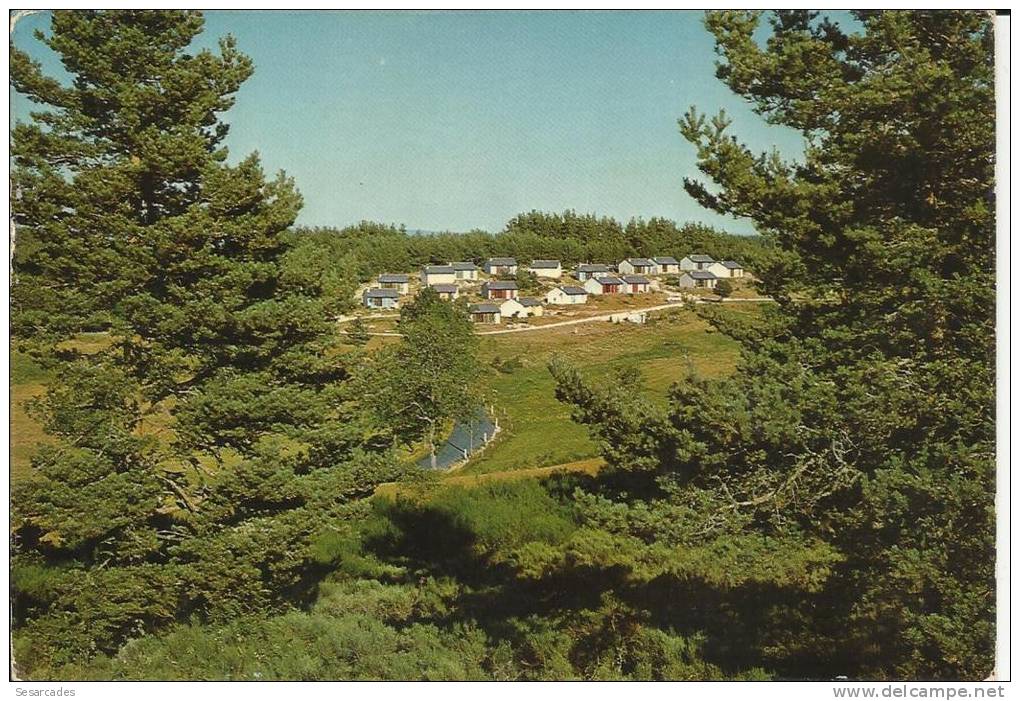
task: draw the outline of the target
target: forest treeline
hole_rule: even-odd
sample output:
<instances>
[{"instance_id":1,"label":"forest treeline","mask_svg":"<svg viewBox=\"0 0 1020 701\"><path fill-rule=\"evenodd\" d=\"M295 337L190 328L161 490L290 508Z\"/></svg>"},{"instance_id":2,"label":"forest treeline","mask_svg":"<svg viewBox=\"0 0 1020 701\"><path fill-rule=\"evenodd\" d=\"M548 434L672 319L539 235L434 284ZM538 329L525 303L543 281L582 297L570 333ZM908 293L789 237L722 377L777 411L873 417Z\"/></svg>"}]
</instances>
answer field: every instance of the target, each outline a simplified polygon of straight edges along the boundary
<instances>
[{"instance_id":1,"label":"forest treeline","mask_svg":"<svg viewBox=\"0 0 1020 701\"><path fill-rule=\"evenodd\" d=\"M707 117L694 108L678 124L703 174L685 179L686 191L706 208L753 221L761 241L655 219L625 225L588 215L523 213L499 233L421 236L377 224L307 231L293 229L302 199L288 177L266 178L256 154L229 163L222 117L254 67L229 36L214 51L190 49L204 19L193 11L56 11L44 39L76 79L60 83L16 46L11 50L11 85L42 108L12 130L12 208L17 230L11 310L12 344L48 387L29 407L49 436L13 487L10 524L13 643L19 674L32 679L981 679L994 667L995 578L994 75L992 18L982 12L857 11L852 32L811 11L711 12L704 19L719 48L718 78L769 122L800 130L809 145L802 163L750 152L732 133L725 113ZM599 260L697 251L744 260L777 303L741 322L717 309L699 311L743 347L735 374L711 380L691 373L657 405L558 359L549 365L559 398L597 442L607 467L599 473L453 489L404 463L409 451L474 403L475 339L462 308L427 292L401 311L403 338L382 352L337 339L334 319L360 279L427 263L501 255ZM398 498L373 498L378 483L403 479Z\"/></svg>"},{"instance_id":2,"label":"forest treeline","mask_svg":"<svg viewBox=\"0 0 1020 701\"><path fill-rule=\"evenodd\" d=\"M321 265L345 271L348 278L365 282L381 272L411 272L424 265L463 261L481 262L490 257L510 256L525 264L533 259L558 259L566 267L581 262L615 263L630 256L674 256L678 259L690 253L704 253L722 260L739 260L751 270L768 255L768 243L759 237L732 235L699 223L678 224L665 218L633 219L623 224L610 217L567 211L562 213L528 212L513 217L500 232L492 233L478 230L462 233L412 234L401 226L364 222L340 229L327 227L297 227L288 236L295 249L294 260L303 265Z\"/></svg>"}]
</instances>

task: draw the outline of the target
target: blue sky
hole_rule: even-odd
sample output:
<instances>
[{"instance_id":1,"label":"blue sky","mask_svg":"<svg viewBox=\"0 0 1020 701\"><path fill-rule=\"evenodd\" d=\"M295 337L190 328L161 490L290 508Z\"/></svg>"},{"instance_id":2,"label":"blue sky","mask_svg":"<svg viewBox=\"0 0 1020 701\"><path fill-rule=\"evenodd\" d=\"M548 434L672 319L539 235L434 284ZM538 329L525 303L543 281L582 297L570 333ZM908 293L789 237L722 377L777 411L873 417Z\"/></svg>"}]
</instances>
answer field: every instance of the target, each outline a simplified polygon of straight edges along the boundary
<instances>
[{"instance_id":1,"label":"blue sky","mask_svg":"<svg viewBox=\"0 0 1020 701\"><path fill-rule=\"evenodd\" d=\"M699 220L736 233L752 233L752 225L701 209L682 189L683 176L697 176L694 150L679 134L676 121L692 103L710 114L724 107L734 120L733 132L756 151L776 146L790 157L800 153L803 139L794 131L767 125L714 77L714 46L698 12L218 12L206 12L206 31L197 43L212 46L218 36L231 32L257 67L225 119L232 124L228 143L233 161L257 149L268 172L282 169L294 177L306 203L298 223L340 226L367 219L431 230L501 229L510 216L529 210L594 212L619 218L663 216L680 221ZM34 29L49 26L46 13L24 19L15 30L14 42L42 61L49 72L58 72L59 62L31 36ZM14 114L24 119L29 103L15 95Z\"/></svg>"}]
</instances>

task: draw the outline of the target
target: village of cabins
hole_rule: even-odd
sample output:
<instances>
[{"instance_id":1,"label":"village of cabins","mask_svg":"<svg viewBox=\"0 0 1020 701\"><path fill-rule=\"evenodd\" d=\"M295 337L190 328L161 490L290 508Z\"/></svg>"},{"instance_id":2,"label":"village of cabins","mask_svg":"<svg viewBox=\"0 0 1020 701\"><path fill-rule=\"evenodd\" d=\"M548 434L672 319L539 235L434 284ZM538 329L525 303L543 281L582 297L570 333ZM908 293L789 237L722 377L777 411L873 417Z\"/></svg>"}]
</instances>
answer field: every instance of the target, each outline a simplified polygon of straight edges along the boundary
<instances>
[{"instance_id":1,"label":"village of cabins","mask_svg":"<svg viewBox=\"0 0 1020 701\"><path fill-rule=\"evenodd\" d=\"M429 265L422 268L420 275L421 284L434 290L442 299L453 300L468 294L482 299L469 307L472 320L483 324L499 324L506 319L521 319L544 314L544 305L586 305L590 296L648 293L660 287L659 276L671 275L676 288L714 290L721 279L744 277L745 271L740 263L728 260L720 261L704 254L691 254L678 260L672 257L628 258L615 265L579 263L571 274L578 284L556 284L565 274L559 260L533 260L524 268L540 282L553 283L541 299L520 296L517 282L518 264L514 258L489 258L480 267L472 262L452 262L446 265ZM364 290L361 296L363 306L374 310L399 309L401 297L410 294L411 274L386 273L378 276L377 286Z\"/></svg>"}]
</instances>

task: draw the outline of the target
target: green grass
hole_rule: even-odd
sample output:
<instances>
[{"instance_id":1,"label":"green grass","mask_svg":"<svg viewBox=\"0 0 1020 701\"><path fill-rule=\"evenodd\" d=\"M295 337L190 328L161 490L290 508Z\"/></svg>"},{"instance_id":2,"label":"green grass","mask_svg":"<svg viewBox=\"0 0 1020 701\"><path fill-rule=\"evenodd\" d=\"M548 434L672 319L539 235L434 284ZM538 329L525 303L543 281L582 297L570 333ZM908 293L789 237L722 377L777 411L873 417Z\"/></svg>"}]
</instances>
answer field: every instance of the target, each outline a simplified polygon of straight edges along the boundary
<instances>
[{"instance_id":1,"label":"green grass","mask_svg":"<svg viewBox=\"0 0 1020 701\"><path fill-rule=\"evenodd\" d=\"M689 368L706 377L720 377L733 371L738 355L738 346L733 340L717 332L691 311L668 313L646 325L595 323L526 334L485 337L482 342L482 358L489 368L485 381L486 400L497 408L503 430L495 442L458 473L475 474L548 466L595 457L597 450L586 429L570 420L570 407L556 401L554 381L547 368L548 361L556 356L564 358L594 378L610 381L617 370L635 367L641 374L641 382L636 391L653 400L664 401L669 387L685 375ZM523 366L510 373L503 373L491 367L492 358L519 358ZM744 308L733 313L755 313L753 309Z\"/></svg>"}]
</instances>

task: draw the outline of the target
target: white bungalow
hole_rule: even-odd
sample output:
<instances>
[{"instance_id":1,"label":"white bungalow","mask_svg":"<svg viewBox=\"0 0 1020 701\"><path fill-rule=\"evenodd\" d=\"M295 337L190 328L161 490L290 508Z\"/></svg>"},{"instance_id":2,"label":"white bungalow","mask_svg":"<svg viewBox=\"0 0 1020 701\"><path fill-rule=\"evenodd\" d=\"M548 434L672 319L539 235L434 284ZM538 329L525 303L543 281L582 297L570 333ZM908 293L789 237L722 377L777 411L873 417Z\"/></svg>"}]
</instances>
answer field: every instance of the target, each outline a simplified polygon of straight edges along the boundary
<instances>
[{"instance_id":1,"label":"white bungalow","mask_svg":"<svg viewBox=\"0 0 1020 701\"><path fill-rule=\"evenodd\" d=\"M399 307L399 291L392 289L386 289L374 288L363 291L362 300L365 307L372 309L390 309Z\"/></svg>"},{"instance_id":2,"label":"white bungalow","mask_svg":"<svg viewBox=\"0 0 1020 701\"><path fill-rule=\"evenodd\" d=\"M646 293L650 291L650 281L642 275L623 275L622 279L624 283L624 292L633 294L640 293Z\"/></svg>"},{"instance_id":3,"label":"white bungalow","mask_svg":"<svg viewBox=\"0 0 1020 701\"><path fill-rule=\"evenodd\" d=\"M514 299L518 297L518 287L516 282L510 281L493 280L483 283L481 291L482 295L485 299Z\"/></svg>"},{"instance_id":4,"label":"white bungalow","mask_svg":"<svg viewBox=\"0 0 1020 701\"><path fill-rule=\"evenodd\" d=\"M527 269L537 277L542 278L559 279L562 275L562 267L559 260L536 259L531 262Z\"/></svg>"},{"instance_id":5,"label":"white bungalow","mask_svg":"<svg viewBox=\"0 0 1020 701\"><path fill-rule=\"evenodd\" d=\"M459 289L456 284L440 283L429 286L434 290L435 290L440 298L447 301L451 301L457 299L459 295Z\"/></svg>"},{"instance_id":6,"label":"white bungalow","mask_svg":"<svg viewBox=\"0 0 1020 701\"><path fill-rule=\"evenodd\" d=\"M602 264L585 264L578 265L575 271L575 276L579 281L583 282L596 276L607 275L611 272L609 266Z\"/></svg>"},{"instance_id":7,"label":"white bungalow","mask_svg":"<svg viewBox=\"0 0 1020 701\"><path fill-rule=\"evenodd\" d=\"M649 274L653 275L657 273L657 268L656 264L653 260L646 258L629 258L620 262L617 267L620 274L630 275L634 274L643 275Z\"/></svg>"},{"instance_id":8,"label":"white bungalow","mask_svg":"<svg viewBox=\"0 0 1020 701\"><path fill-rule=\"evenodd\" d=\"M717 276L713 273L706 270L690 270L682 273L678 278L677 284L681 287L690 288L705 288L714 289L718 281Z\"/></svg>"},{"instance_id":9,"label":"white bungalow","mask_svg":"<svg viewBox=\"0 0 1020 701\"><path fill-rule=\"evenodd\" d=\"M745 274L743 265L735 261L720 261L708 269L721 278L742 278Z\"/></svg>"},{"instance_id":10,"label":"white bungalow","mask_svg":"<svg viewBox=\"0 0 1020 701\"><path fill-rule=\"evenodd\" d=\"M425 266L422 270L421 277L423 284L430 286L437 284L453 284L456 280L455 269L450 265L445 266L435 265L433 266Z\"/></svg>"},{"instance_id":11,"label":"white bungalow","mask_svg":"<svg viewBox=\"0 0 1020 701\"><path fill-rule=\"evenodd\" d=\"M656 257L652 259L656 264L658 274L664 275L669 274L679 274L680 270L680 262L672 257Z\"/></svg>"},{"instance_id":12,"label":"white bungalow","mask_svg":"<svg viewBox=\"0 0 1020 701\"><path fill-rule=\"evenodd\" d=\"M715 262L711 256L700 254L690 254L680 260L679 266L682 271L693 270L705 270L711 263Z\"/></svg>"},{"instance_id":13,"label":"white bungalow","mask_svg":"<svg viewBox=\"0 0 1020 701\"><path fill-rule=\"evenodd\" d=\"M483 265L485 272L490 275L516 275L518 266L515 258L504 257L500 258L489 258Z\"/></svg>"},{"instance_id":14,"label":"white bungalow","mask_svg":"<svg viewBox=\"0 0 1020 701\"><path fill-rule=\"evenodd\" d=\"M539 301L531 298L521 298L519 299L508 299L502 302L499 306L501 318L505 319L512 318L523 318L531 316L541 316L544 310Z\"/></svg>"},{"instance_id":15,"label":"white bungalow","mask_svg":"<svg viewBox=\"0 0 1020 701\"><path fill-rule=\"evenodd\" d=\"M406 295L409 291L409 276L405 274L380 274L378 278L379 288L396 290L399 294Z\"/></svg>"},{"instance_id":16,"label":"white bungalow","mask_svg":"<svg viewBox=\"0 0 1020 701\"><path fill-rule=\"evenodd\" d=\"M470 307L469 312L472 320L476 323L501 324L501 317L500 306L493 304L477 304Z\"/></svg>"},{"instance_id":17,"label":"white bungalow","mask_svg":"<svg viewBox=\"0 0 1020 701\"><path fill-rule=\"evenodd\" d=\"M623 293L624 281L617 277L613 276L604 276L597 278L591 278L585 281L584 288L589 294L598 295Z\"/></svg>"},{"instance_id":18,"label":"white bungalow","mask_svg":"<svg viewBox=\"0 0 1020 701\"><path fill-rule=\"evenodd\" d=\"M465 261L459 262L451 262L450 265L454 270L456 280L478 280L479 269L474 263Z\"/></svg>"},{"instance_id":19,"label":"white bungalow","mask_svg":"<svg viewBox=\"0 0 1020 701\"><path fill-rule=\"evenodd\" d=\"M583 287L566 285L562 285L554 288L546 294L545 298L546 304L557 305L565 305L586 304L588 292Z\"/></svg>"},{"instance_id":20,"label":"white bungalow","mask_svg":"<svg viewBox=\"0 0 1020 701\"><path fill-rule=\"evenodd\" d=\"M544 308L540 300L533 298L520 298L520 302L525 309L527 316L544 316Z\"/></svg>"}]
</instances>

